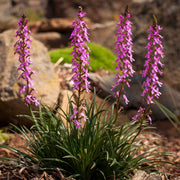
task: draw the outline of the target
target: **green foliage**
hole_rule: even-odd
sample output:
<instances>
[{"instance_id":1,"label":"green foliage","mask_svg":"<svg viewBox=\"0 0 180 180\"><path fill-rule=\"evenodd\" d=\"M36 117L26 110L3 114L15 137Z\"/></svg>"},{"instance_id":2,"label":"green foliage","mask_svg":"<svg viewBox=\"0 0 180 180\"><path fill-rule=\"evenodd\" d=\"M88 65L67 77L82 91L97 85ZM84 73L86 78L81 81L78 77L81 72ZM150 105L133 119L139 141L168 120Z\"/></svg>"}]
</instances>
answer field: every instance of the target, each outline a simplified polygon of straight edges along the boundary
<instances>
[{"instance_id":1,"label":"green foliage","mask_svg":"<svg viewBox=\"0 0 180 180\"><path fill-rule=\"evenodd\" d=\"M0 144L1 144L7 141L10 137L10 135L6 133L2 132L4 131L0 129Z\"/></svg>"},{"instance_id":2,"label":"green foliage","mask_svg":"<svg viewBox=\"0 0 180 180\"><path fill-rule=\"evenodd\" d=\"M27 151L23 151L20 149L2 145L0 147L6 148L10 150L14 153L14 158L0 158L6 160L6 163L14 163L15 165L35 168L38 170L53 170L57 168L61 170L66 176L73 177L80 180L90 180L113 179L111 178L128 179L131 175L134 169L153 169L155 164L160 161L159 159L160 155L154 156L154 152L156 148L147 150L145 153L141 154L140 149L142 144L143 138L140 139L138 135L144 133L144 130L149 129L144 123L143 127L143 131L135 121L123 124L119 126L115 125L116 120L114 118L114 108L110 109L109 112L104 110L104 103L97 107L95 102L95 96L93 102L86 101L86 107L87 109L86 114L88 119L83 128L79 129L76 129L74 124L70 119L70 117L73 112L73 106L71 101L69 99L69 112L67 113L62 110L60 114L54 114L52 110L48 107L43 106L39 106L39 112L32 112L32 116L25 116L34 122L34 125L30 131L27 127L21 128L16 127L28 143L28 147L22 148ZM65 125L63 118L68 123Z\"/></svg>"},{"instance_id":3,"label":"green foliage","mask_svg":"<svg viewBox=\"0 0 180 180\"><path fill-rule=\"evenodd\" d=\"M105 69L106 70L114 71L114 70L116 66L115 62L116 58L116 56L108 49L100 45L99 45L92 43L88 43L88 45L91 51L90 54L90 64L91 68L90 71L95 71L101 68ZM59 60L59 58L63 57L64 59L62 63L71 63L72 58L73 56L71 55L72 49L73 48L65 48L63 49L53 50L49 52L52 62L55 63Z\"/></svg>"}]
</instances>

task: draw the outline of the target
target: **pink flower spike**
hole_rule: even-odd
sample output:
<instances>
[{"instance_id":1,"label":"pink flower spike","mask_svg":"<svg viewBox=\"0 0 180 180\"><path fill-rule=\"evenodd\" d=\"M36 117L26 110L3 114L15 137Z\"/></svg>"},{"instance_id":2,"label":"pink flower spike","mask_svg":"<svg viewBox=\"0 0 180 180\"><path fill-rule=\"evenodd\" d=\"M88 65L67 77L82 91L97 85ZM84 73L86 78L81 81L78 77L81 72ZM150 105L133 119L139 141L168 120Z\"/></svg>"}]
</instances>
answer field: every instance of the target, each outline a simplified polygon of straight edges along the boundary
<instances>
[{"instance_id":1,"label":"pink flower spike","mask_svg":"<svg viewBox=\"0 0 180 180\"><path fill-rule=\"evenodd\" d=\"M153 101L154 97L159 98L160 95L159 88L160 87L162 86L162 82L159 81L159 76L157 75L162 75L162 71L159 68L159 64L161 68L163 65L160 60L160 59L164 57L163 51L163 47L160 39L164 38L160 35L159 36L159 31L163 29L160 26L159 27L155 21L154 23L149 29L149 35L147 39L148 41L147 46L145 47L148 51L145 57L146 57L146 60L144 65L145 69L143 72L143 77L146 77L146 79L143 84L144 90L142 94L142 95L145 99L147 103L147 104L151 104L155 103Z\"/></svg>"},{"instance_id":2,"label":"pink flower spike","mask_svg":"<svg viewBox=\"0 0 180 180\"><path fill-rule=\"evenodd\" d=\"M33 91L37 92L35 88L34 87L33 80L31 77L32 74L36 75L34 71L28 66L32 63L30 59L31 55L30 51L31 47L31 41L30 36L31 32L29 30L27 25L28 19L27 20L24 14L18 23L19 28L16 33L16 37L20 37L14 45L15 49L16 47L14 54L18 53L19 55L19 60L20 64L17 70L18 71L22 71L22 72L19 77L18 80L23 79L26 81L26 85L24 85L21 87L20 88L20 93L26 92L25 93L25 98L24 100L27 105L35 104L35 106L38 106L39 104L38 100L36 99L32 93Z\"/></svg>"},{"instance_id":3,"label":"pink flower spike","mask_svg":"<svg viewBox=\"0 0 180 180\"><path fill-rule=\"evenodd\" d=\"M88 70L89 64L89 54L90 50L88 47L87 42L89 42L88 34L87 31L88 27L87 24L81 19L86 15L85 11L83 14L82 9L82 7L79 7L79 12L77 13L78 17L72 24L73 31L72 32L70 37L71 41L71 47L73 47L73 50L71 54L73 55L72 62L73 69L72 70L72 75L73 73L71 80L73 83L73 90L77 91L77 96L74 101L75 107L73 110L73 114L71 117L72 120L75 119L74 122L77 128L79 129L81 125L82 120L86 121L87 118L84 112L86 111L85 107L83 105L81 95L83 91L89 92L89 84L88 80L89 76Z\"/></svg>"},{"instance_id":4,"label":"pink flower spike","mask_svg":"<svg viewBox=\"0 0 180 180\"><path fill-rule=\"evenodd\" d=\"M132 34L131 30L132 22L129 20L131 15L130 14L127 8L124 14L125 15L120 15L120 19L118 24L117 25L117 29L116 36L117 34L117 39L115 43L116 47L115 50L115 54L116 52L118 57L116 61L117 63L117 65L115 69L119 71L116 75L114 80L114 84L111 90L114 91L114 95L117 100L121 98L120 97L123 90L124 92L124 86L126 86L130 87L129 81L130 83L130 77L132 77L134 73L131 62L135 61L134 60L132 54L133 50L132 49L132 40L131 36ZM129 102L125 94L124 93L123 98L126 104ZM122 90L120 93L117 87L119 86L120 84L122 88Z\"/></svg>"},{"instance_id":5,"label":"pink flower spike","mask_svg":"<svg viewBox=\"0 0 180 180\"><path fill-rule=\"evenodd\" d=\"M147 49L147 53L145 57L147 59L146 60L144 65L145 69L142 74L142 77L145 77L145 80L142 86L143 86L144 89L141 95L142 96L143 96L147 104L147 108L145 112L141 111L143 109L140 109L134 119L142 119L143 115L144 114L150 122L151 125L152 121L152 120L150 116L151 111L148 111L148 107L149 109L153 103L154 105L154 99L156 98L158 99L161 94L158 88L162 86L162 82L160 82L159 77L159 75L162 75L162 71L160 69L163 65L160 61L160 59L164 57L163 50L163 48L161 40L163 38L159 33L160 29L161 31L163 29L161 27L157 25L157 21L154 15L154 21L153 25L150 26L149 30L149 34L147 39L148 41L147 45L145 48ZM142 115L140 114L141 112L142 114Z\"/></svg>"}]
</instances>

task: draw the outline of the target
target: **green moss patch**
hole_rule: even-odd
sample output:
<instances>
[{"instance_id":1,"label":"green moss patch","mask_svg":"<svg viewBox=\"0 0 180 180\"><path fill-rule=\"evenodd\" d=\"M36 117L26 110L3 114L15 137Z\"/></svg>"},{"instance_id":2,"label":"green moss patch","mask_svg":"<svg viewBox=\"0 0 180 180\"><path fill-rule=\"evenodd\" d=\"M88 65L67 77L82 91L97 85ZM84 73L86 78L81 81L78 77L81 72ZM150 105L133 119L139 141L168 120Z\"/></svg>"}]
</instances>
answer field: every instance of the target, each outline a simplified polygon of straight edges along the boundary
<instances>
[{"instance_id":1,"label":"green moss patch","mask_svg":"<svg viewBox=\"0 0 180 180\"><path fill-rule=\"evenodd\" d=\"M88 43L88 45L91 51L90 54L90 64L91 68L90 71L96 71L101 68L107 70L114 71L116 65L115 60L116 60L116 56L112 53L112 51L107 48L104 47L100 45L92 43ZM63 57L63 59L64 59L62 63L71 63L72 58L71 51L72 53L72 48L62 48L64 49L59 49L50 51L49 54L53 63L56 63L59 59L59 58Z\"/></svg>"},{"instance_id":2,"label":"green moss patch","mask_svg":"<svg viewBox=\"0 0 180 180\"><path fill-rule=\"evenodd\" d=\"M6 133L4 133L2 132L4 131L0 129L0 144L2 144L6 142L8 139L9 141L10 135Z\"/></svg>"}]
</instances>

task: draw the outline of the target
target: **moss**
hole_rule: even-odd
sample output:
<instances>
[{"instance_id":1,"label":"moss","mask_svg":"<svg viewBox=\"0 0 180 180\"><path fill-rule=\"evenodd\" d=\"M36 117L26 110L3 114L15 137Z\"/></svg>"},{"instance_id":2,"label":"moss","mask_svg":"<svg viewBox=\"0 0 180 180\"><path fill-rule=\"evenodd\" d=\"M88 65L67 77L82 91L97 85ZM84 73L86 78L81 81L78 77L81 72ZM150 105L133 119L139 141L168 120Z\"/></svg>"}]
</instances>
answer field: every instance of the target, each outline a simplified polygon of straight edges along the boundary
<instances>
[{"instance_id":1,"label":"moss","mask_svg":"<svg viewBox=\"0 0 180 180\"><path fill-rule=\"evenodd\" d=\"M90 71L95 71L102 68L103 69L107 70L114 71L116 65L115 63L116 57L109 49L97 44L92 43L88 43L88 45L91 51L90 54L90 64L91 68ZM63 59L64 59L62 63L71 63L72 58L71 51L72 53L72 48L62 48L64 49L59 49L51 51L49 53L52 62L55 63L59 60L59 58L63 57Z\"/></svg>"},{"instance_id":2,"label":"moss","mask_svg":"<svg viewBox=\"0 0 180 180\"><path fill-rule=\"evenodd\" d=\"M0 130L0 144L5 143L8 139L9 141L10 135L6 133L3 133L3 130Z\"/></svg>"}]
</instances>

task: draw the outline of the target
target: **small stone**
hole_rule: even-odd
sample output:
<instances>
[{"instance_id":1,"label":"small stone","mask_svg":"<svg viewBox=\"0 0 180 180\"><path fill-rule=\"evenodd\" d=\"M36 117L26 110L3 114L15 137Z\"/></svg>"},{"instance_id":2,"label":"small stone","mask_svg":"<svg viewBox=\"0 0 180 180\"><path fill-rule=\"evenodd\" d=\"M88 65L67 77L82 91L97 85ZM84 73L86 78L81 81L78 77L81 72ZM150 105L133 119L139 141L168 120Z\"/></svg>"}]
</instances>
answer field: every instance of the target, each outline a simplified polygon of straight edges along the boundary
<instances>
[{"instance_id":1,"label":"small stone","mask_svg":"<svg viewBox=\"0 0 180 180\"><path fill-rule=\"evenodd\" d=\"M180 180L180 176L176 177L175 178L174 180Z\"/></svg>"},{"instance_id":2,"label":"small stone","mask_svg":"<svg viewBox=\"0 0 180 180\"><path fill-rule=\"evenodd\" d=\"M150 174L147 178L146 180L162 180L162 177L160 175L154 174Z\"/></svg>"},{"instance_id":3,"label":"small stone","mask_svg":"<svg viewBox=\"0 0 180 180\"><path fill-rule=\"evenodd\" d=\"M145 171L139 170L138 169L135 173L135 174L132 178L132 180L146 180L146 179L148 175Z\"/></svg>"}]
</instances>

